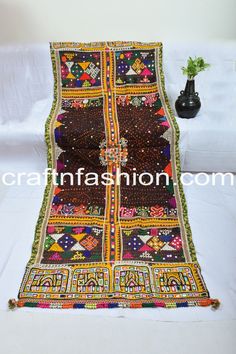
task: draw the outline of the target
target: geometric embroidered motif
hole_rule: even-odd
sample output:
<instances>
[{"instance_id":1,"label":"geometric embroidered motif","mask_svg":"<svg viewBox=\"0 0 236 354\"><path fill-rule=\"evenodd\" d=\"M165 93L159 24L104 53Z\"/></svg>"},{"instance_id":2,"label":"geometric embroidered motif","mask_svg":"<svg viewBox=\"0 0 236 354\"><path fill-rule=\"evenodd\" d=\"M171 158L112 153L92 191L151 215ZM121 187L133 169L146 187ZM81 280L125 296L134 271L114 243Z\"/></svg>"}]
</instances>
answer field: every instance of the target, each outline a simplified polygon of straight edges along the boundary
<instances>
[{"instance_id":1,"label":"geometric embroidered motif","mask_svg":"<svg viewBox=\"0 0 236 354\"><path fill-rule=\"evenodd\" d=\"M68 270L64 269L56 270L58 269L48 270L33 268L32 268L29 275L28 281L24 289L25 292L31 292L54 293L62 293L66 291L66 287L68 279Z\"/></svg>"},{"instance_id":2,"label":"geometric embroidered motif","mask_svg":"<svg viewBox=\"0 0 236 354\"><path fill-rule=\"evenodd\" d=\"M131 51L117 51L116 54L117 73L116 78L116 85L118 86L126 84L134 84L140 83L138 84L152 83L156 81L155 67L154 54L154 50L148 50L150 51L142 50L133 50L135 51L129 50Z\"/></svg>"},{"instance_id":3,"label":"geometric embroidered motif","mask_svg":"<svg viewBox=\"0 0 236 354\"><path fill-rule=\"evenodd\" d=\"M181 266L169 264L165 266L155 267L153 271L154 273L154 283L156 286L156 290L161 297L172 297L178 294L182 296L186 293L189 296L197 296L197 293L203 293L202 296L206 295L206 291L204 291L204 285L199 276L198 270L196 265L187 265Z\"/></svg>"},{"instance_id":4,"label":"geometric embroidered motif","mask_svg":"<svg viewBox=\"0 0 236 354\"><path fill-rule=\"evenodd\" d=\"M77 261L84 262L96 262L101 260L102 254L102 241L101 237L102 233L102 229L97 227L75 227L68 226L64 227L60 227L59 230L54 227L48 227L48 232L45 239L43 256L42 263L52 264L73 263ZM58 233L56 233L57 229Z\"/></svg>"},{"instance_id":5,"label":"geometric embroidered motif","mask_svg":"<svg viewBox=\"0 0 236 354\"><path fill-rule=\"evenodd\" d=\"M61 71L62 83L63 87L69 88L80 87L85 87L99 86L101 85L100 68L100 52L79 52L65 51L60 53L61 65Z\"/></svg>"},{"instance_id":6,"label":"geometric embroidered motif","mask_svg":"<svg viewBox=\"0 0 236 354\"><path fill-rule=\"evenodd\" d=\"M146 266L132 266L122 265L120 266L115 266L114 271L114 276L115 282L114 287L114 291L122 292L127 293L147 293L151 292L151 287L149 271Z\"/></svg>"},{"instance_id":7,"label":"geometric embroidered motif","mask_svg":"<svg viewBox=\"0 0 236 354\"><path fill-rule=\"evenodd\" d=\"M86 293L96 293L105 292L109 290L109 273L107 268L102 268L96 267L98 268L87 268L75 269L72 278L71 292Z\"/></svg>"},{"instance_id":8,"label":"geometric embroidered motif","mask_svg":"<svg viewBox=\"0 0 236 354\"><path fill-rule=\"evenodd\" d=\"M107 147L106 141L104 139L101 143L99 147L100 147L100 158L99 156L100 161L103 166L110 165L114 163L121 163L121 167L126 165L128 152L127 149L127 140L123 138L121 138L119 142L116 146L113 143L111 146Z\"/></svg>"},{"instance_id":9,"label":"geometric embroidered motif","mask_svg":"<svg viewBox=\"0 0 236 354\"><path fill-rule=\"evenodd\" d=\"M179 234L179 228L151 228L139 229L141 228L130 231L124 229L122 233L123 237L123 260L141 260L151 262L165 262L176 261L180 262L184 261L184 255L182 246L182 242L181 238Z\"/></svg>"}]
</instances>

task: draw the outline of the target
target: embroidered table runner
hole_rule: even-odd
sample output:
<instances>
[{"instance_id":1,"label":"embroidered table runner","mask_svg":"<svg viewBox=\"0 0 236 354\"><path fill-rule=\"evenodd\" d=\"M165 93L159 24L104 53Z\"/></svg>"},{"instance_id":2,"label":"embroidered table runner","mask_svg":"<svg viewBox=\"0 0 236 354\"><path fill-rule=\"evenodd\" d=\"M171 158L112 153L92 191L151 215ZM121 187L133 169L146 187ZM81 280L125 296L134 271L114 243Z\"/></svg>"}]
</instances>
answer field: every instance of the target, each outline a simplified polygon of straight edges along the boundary
<instances>
[{"instance_id":1,"label":"embroidered table runner","mask_svg":"<svg viewBox=\"0 0 236 354\"><path fill-rule=\"evenodd\" d=\"M178 145L178 128L170 109L164 87L164 78L162 70L162 43L116 42L97 42L93 43L51 43L51 53L55 82L55 96L52 110L46 124L46 140L48 147L48 168L55 169L56 175L50 173L38 222L31 256L21 285L18 301L10 300L10 305L53 308L176 307L218 305L217 300L210 299L197 262L188 221L186 204L180 179L180 169ZM160 179L155 184L158 173Z\"/></svg>"}]
</instances>

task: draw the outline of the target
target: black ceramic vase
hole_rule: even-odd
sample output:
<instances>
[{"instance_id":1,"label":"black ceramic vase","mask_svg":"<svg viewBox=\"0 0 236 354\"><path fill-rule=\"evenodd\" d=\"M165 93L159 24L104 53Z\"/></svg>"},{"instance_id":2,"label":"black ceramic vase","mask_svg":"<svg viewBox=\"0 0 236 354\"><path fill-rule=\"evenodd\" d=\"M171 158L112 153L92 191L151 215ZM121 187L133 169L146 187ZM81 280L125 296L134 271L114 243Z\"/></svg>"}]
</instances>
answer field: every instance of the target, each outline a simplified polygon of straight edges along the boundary
<instances>
[{"instance_id":1,"label":"black ceramic vase","mask_svg":"<svg viewBox=\"0 0 236 354\"><path fill-rule=\"evenodd\" d=\"M175 106L178 116L182 118L194 118L200 110L201 104L198 92L195 92L195 81L193 80L187 80L185 88L185 90L181 91L180 94L175 103Z\"/></svg>"}]
</instances>

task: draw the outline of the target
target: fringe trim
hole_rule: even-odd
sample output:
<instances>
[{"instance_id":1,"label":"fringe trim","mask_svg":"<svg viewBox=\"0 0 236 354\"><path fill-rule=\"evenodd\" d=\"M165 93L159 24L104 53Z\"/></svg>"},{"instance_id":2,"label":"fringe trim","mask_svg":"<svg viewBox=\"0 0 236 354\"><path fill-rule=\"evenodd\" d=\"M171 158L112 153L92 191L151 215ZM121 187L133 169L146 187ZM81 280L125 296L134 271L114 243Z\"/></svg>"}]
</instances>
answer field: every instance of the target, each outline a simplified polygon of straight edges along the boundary
<instances>
[{"instance_id":1,"label":"fringe trim","mask_svg":"<svg viewBox=\"0 0 236 354\"><path fill-rule=\"evenodd\" d=\"M26 307L36 308L57 309L100 309L123 308L174 308L189 307L198 306L205 307L210 306L214 309L218 309L220 305L220 301L217 299L202 299L198 300L176 301L167 302L163 301L143 302L105 302L89 303L67 302L63 303L61 302L31 301L10 299L8 303L10 309L12 310L17 308Z\"/></svg>"},{"instance_id":2,"label":"fringe trim","mask_svg":"<svg viewBox=\"0 0 236 354\"><path fill-rule=\"evenodd\" d=\"M58 101L58 84L56 62L56 55L55 53L50 42L50 52L51 58L52 68L54 79L54 86L53 90L54 92L53 101L50 113L46 121L45 126L45 130L44 135L45 141L47 148L47 168L53 168L52 144L52 136L51 132L50 127L51 122L54 117ZM52 176L49 174L47 184L44 191L43 199L36 226L35 231L31 254L30 260L28 261L27 266L34 264L38 252L40 241L41 232L43 221L45 216L49 201L49 196L52 180Z\"/></svg>"},{"instance_id":3,"label":"fringe trim","mask_svg":"<svg viewBox=\"0 0 236 354\"><path fill-rule=\"evenodd\" d=\"M165 87L165 77L163 69L163 46L162 42L159 49L158 68L159 66L161 87L166 106L170 117L172 121L174 126L175 142L175 153L176 165L177 179L180 196L182 207L183 217L188 241L188 245L192 261L197 262L196 252L192 237L192 233L189 221L188 214L188 209L185 195L183 187L181 180L181 170L180 151L179 147L180 133L179 127L169 101L169 99Z\"/></svg>"}]
</instances>

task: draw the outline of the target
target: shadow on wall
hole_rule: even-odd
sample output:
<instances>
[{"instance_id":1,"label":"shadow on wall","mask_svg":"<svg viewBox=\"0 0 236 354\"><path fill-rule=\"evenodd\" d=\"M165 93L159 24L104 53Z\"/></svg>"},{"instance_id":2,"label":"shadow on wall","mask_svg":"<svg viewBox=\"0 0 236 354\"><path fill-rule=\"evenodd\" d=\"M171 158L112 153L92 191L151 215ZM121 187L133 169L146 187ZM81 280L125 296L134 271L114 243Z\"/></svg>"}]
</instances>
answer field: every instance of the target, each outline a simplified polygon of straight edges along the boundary
<instances>
[{"instance_id":1,"label":"shadow on wall","mask_svg":"<svg viewBox=\"0 0 236 354\"><path fill-rule=\"evenodd\" d=\"M22 38L28 38L28 33L34 31L35 24L28 10L24 4L21 7L20 4L11 4L4 2L6 3L0 3L0 44L9 43L17 43L18 41L22 41ZM34 36L35 40L40 39L35 31Z\"/></svg>"}]
</instances>

